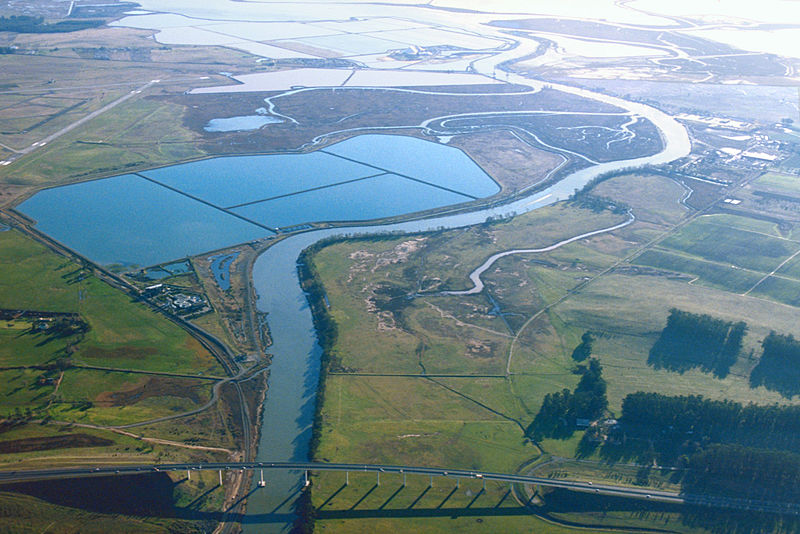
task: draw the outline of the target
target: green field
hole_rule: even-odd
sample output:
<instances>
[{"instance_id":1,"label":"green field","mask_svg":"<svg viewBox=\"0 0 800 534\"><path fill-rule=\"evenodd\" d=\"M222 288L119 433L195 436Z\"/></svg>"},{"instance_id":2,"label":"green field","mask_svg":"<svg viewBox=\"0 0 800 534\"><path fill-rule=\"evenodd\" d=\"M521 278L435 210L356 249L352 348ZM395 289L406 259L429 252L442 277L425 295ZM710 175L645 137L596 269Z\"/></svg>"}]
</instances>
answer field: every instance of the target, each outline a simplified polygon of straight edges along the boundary
<instances>
[{"instance_id":1,"label":"green field","mask_svg":"<svg viewBox=\"0 0 800 534\"><path fill-rule=\"evenodd\" d=\"M434 478L432 487L429 477L408 475L404 486L401 474L381 474L379 485L375 475L351 472L346 486L344 474L324 472L312 476L315 511L315 531L359 533L384 532L417 532L429 534L456 532L479 533L507 532L539 534L586 532L664 529L669 532L701 533L713 531L714 517L709 520L707 510L686 512L676 507L638 501L597 497L578 493L558 492L487 482L484 490L481 481L465 478L458 483L451 478ZM606 481L619 483L620 479L612 476ZM698 516L697 512L706 514L706 521Z\"/></svg>"},{"instance_id":2,"label":"green field","mask_svg":"<svg viewBox=\"0 0 800 534\"><path fill-rule=\"evenodd\" d=\"M705 397L763 404L788 402L777 393L748 386L749 371L757 362L761 340L771 329L800 336L800 311L762 298L758 295L740 296L764 275L724 263L735 257L737 264L772 269L794 252L799 244L779 238L776 229L760 221L725 216L697 219L663 240L662 248L650 248L635 261L656 269L635 268L624 262L611 272L604 271L684 219L687 209L677 202L686 191L664 177L617 177L600 185L608 192L625 193L638 221L630 227L563 247L550 253L504 258L483 275L488 290L477 296L446 296L434 294L440 288L466 287L456 282L493 251L562 239L578 225L583 229L613 223L609 212L596 213L562 204L497 224L416 237L353 240L330 245L315 253L313 260L325 288L339 335L332 351L336 373L327 377L318 458L333 461L416 464L510 471L539 456L541 450L525 439L523 430L536 415L546 394L575 387L580 377L570 355L585 331L594 333L593 355L600 360L608 386L609 416L619 414L623 397L640 390L673 395L701 394ZM672 307L749 324L742 354L723 380L696 368L679 374L647 365L648 355ZM539 444L545 456L575 457L583 432L574 432L568 440L546 439ZM318 524L334 530L375 527L387 518L347 522L346 516L324 516ZM321 494L315 487L316 506L346 508L334 484ZM596 464L573 474L579 478L602 480L616 475ZM463 374L459 377L411 377L390 375ZM490 313L495 302L509 315L502 318ZM667 483L654 475L648 483L655 487ZM575 288L602 272L602 276L575 292ZM648 194L659 197L648 212ZM690 284L691 277L668 272L690 273L700 279ZM623 524L633 516L612 515ZM366 376L359 373L382 373L389 376ZM587 512L580 521L597 517ZM422 295L407 299L422 287ZM371 500L378 487L361 502Z\"/></svg>"},{"instance_id":3,"label":"green field","mask_svg":"<svg viewBox=\"0 0 800 534\"><path fill-rule=\"evenodd\" d=\"M783 276L800 279L800 261L794 256L800 249L800 242L781 237L781 232L775 223L725 213L698 218L661 242L656 246L645 251L633 260L635 264L686 274L697 278L696 283L743 294L751 289L765 276L780 266L779 273ZM778 301L791 304L795 302L790 281L776 283L785 290L758 291L763 295Z\"/></svg>"},{"instance_id":4,"label":"green field","mask_svg":"<svg viewBox=\"0 0 800 534\"><path fill-rule=\"evenodd\" d=\"M64 506L56 506L34 497L17 493L0 492L0 529L9 532L28 533L43 532L64 533L75 532L103 534L107 532L153 534L167 534L173 532L169 523L165 521L151 520L108 514L93 513Z\"/></svg>"},{"instance_id":5,"label":"green field","mask_svg":"<svg viewBox=\"0 0 800 534\"><path fill-rule=\"evenodd\" d=\"M0 328L0 337L7 341L0 350L0 362L11 365L51 363L57 357L70 357L75 361L89 365L142 370L218 375L224 373L215 359L195 340L176 325L93 276L79 265L51 252L45 247L15 231L0 232L0 276L5 282L0 292L0 308L78 313L90 328L84 339L67 353L64 346L75 339L57 339L44 343L48 338L44 333L27 334Z\"/></svg>"},{"instance_id":6,"label":"green field","mask_svg":"<svg viewBox=\"0 0 800 534\"><path fill-rule=\"evenodd\" d=\"M752 294L761 296L796 307L800 307L800 281L788 279L776 276L771 276L763 281L753 290Z\"/></svg>"},{"instance_id":7,"label":"green field","mask_svg":"<svg viewBox=\"0 0 800 534\"><path fill-rule=\"evenodd\" d=\"M698 278L699 283L738 293L746 292L763 277L762 273L752 271L684 255L663 249L655 248L646 251L635 259L636 264L649 266L670 271L688 274Z\"/></svg>"},{"instance_id":8,"label":"green field","mask_svg":"<svg viewBox=\"0 0 800 534\"><path fill-rule=\"evenodd\" d=\"M144 99L132 99L119 105L111 112L102 115L66 134L8 167L0 175L0 181L13 184L42 185L62 183L106 175L123 173L134 168L139 169L197 158L205 154L196 147L196 135L182 127L183 107L163 101ZM107 104L119 95L110 94L104 97L103 104ZM79 119L66 116L67 123ZM141 139L147 139L148 143L142 143Z\"/></svg>"},{"instance_id":9,"label":"green field","mask_svg":"<svg viewBox=\"0 0 800 534\"><path fill-rule=\"evenodd\" d=\"M756 232L733 227L728 224L717 224L712 217L704 217L694 221L661 243L664 247L709 260L766 273L776 268L783 261L800 249L800 243L793 241L772 237Z\"/></svg>"},{"instance_id":10,"label":"green field","mask_svg":"<svg viewBox=\"0 0 800 534\"><path fill-rule=\"evenodd\" d=\"M758 189L764 189L768 191L793 196L800 196L800 177L795 175L774 173L770 172L758 178L753 184Z\"/></svg>"},{"instance_id":11,"label":"green field","mask_svg":"<svg viewBox=\"0 0 800 534\"><path fill-rule=\"evenodd\" d=\"M0 415L21 419L51 419L55 422L73 422L102 426L141 422L194 410L209 401L214 381L150 374L146 372L175 372L193 376L225 374L217 361L193 338L175 324L98 279L82 266L52 252L42 245L15 231L0 232L0 277L8 281L0 291L0 308L72 313L89 326L88 332L62 336L50 329L37 329L35 318L17 319L0 323ZM44 466L60 461L60 456L81 458L87 455L107 461L130 461L129 456L138 456L137 461L166 459L205 458L218 453L152 444L107 432L103 437L112 441L109 445L71 450L25 451L5 456L9 462L32 461ZM219 406L188 420L179 419L147 429L145 436L236 449L235 440L224 421L228 418L225 406ZM0 441L18 439L19 427L0 434ZM56 431L47 426L28 425L44 437ZM205 432L192 432L192 425L204 418ZM119 371L85 369L78 366L111 367ZM138 374L125 373L127 369L145 371Z\"/></svg>"}]
</instances>

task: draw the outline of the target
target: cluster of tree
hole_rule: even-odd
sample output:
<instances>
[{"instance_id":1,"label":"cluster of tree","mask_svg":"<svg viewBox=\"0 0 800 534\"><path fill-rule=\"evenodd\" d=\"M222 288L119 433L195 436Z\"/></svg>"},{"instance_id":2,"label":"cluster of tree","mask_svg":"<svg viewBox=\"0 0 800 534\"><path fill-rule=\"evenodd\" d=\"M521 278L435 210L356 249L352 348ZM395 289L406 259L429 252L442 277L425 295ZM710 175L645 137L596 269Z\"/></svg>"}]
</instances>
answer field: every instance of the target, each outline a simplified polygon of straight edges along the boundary
<instances>
[{"instance_id":1,"label":"cluster of tree","mask_svg":"<svg viewBox=\"0 0 800 534\"><path fill-rule=\"evenodd\" d=\"M0 17L0 31L4 31L22 33L64 33L98 27L105 23L102 19L65 20L54 23L46 23L43 17L23 16L16 16L4 17Z\"/></svg>"},{"instance_id":2,"label":"cluster of tree","mask_svg":"<svg viewBox=\"0 0 800 534\"><path fill-rule=\"evenodd\" d=\"M674 371L683 372L692 368L699 367L706 372L713 372L715 376L722 378L728 375L731 366L735 363L742 346L742 341L748 326L743 322L733 323L702 314L695 314L672 308L666 326L649 353L648 363L656 368L664 368Z\"/></svg>"},{"instance_id":3,"label":"cluster of tree","mask_svg":"<svg viewBox=\"0 0 800 534\"><path fill-rule=\"evenodd\" d=\"M718 495L779 502L794 503L800 501L800 455L784 451L765 450L735 445L725 445L715 444L691 456L688 463L689 469L682 482L682 491L691 494Z\"/></svg>"},{"instance_id":4,"label":"cluster of tree","mask_svg":"<svg viewBox=\"0 0 800 534\"><path fill-rule=\"evenodd\" d=\"M617 214L623 214L630 211L630 206L625 203L615 200L611 198L594 194L576 192L571 200L571 204L575 206L590 210L597 213L607 210Z\"/></svg>"},{"instance_id":5,"label":"cluster of tree","mask_svg":"<svg viewBox=\"0 0 800 534\"><path fill-rule=\"evenodd\" d=\"M774 450L800 451L800 406L785 406L775 405L761 406L752 404L744 406L740 403L705 399L701 396L668 396L656 393L637 392L623 398L621 423L625 436L643 438L651 441L658 451L673 458L712 443L729 443Z\"/></svg>"},{"instance_id":6,"label":"cluster of tree","mask_svg":"<svg viewBox=\"0 0 800 534\"><path fill-rule=\"evenodd\" d=\"M758 365L752 371L750 377L750 387L756 387L762 385L769 389L775 390L788 397L800 393L800 341L794 339L792 335L785 336L771 332L762 342L763 353Z\"/></svg>"},{"instance_id":7,"label":"cluster of tree","mask_svg":"<svg viewBox=\"0 0 800 534\"><path fill-rule=\"evenodd\" d=\"M594 340L592 334L587 331L581 336L581 343L573 350L572 357L575 361L583 361L587 359L591 356L592 344Z\"/></svg>"},{"instance_id":8,"label":"cluster of tree","mask_svg":"<svg viewBox=\"0 0 800 534\"><path fill-rule=\"evenodd\" d=\"M602 376L602 368L598 360L591 359L588 366L581 368L582 378L573 393L567 389L546 395L540 410L525 432L536 441L548 437L563 439L571 436L576 425L578 419L594 420L602 416L607 408L608 402L606 396L606 383Z\"/></svg>"}]
</instances>

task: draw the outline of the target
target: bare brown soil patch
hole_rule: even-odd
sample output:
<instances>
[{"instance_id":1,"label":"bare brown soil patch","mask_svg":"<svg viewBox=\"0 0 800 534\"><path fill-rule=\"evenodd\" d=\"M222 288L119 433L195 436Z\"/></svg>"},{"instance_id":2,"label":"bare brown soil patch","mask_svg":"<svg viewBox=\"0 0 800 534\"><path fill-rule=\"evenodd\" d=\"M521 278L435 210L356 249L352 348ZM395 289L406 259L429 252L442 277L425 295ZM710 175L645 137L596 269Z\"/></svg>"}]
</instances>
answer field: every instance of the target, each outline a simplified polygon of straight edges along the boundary
<instances>
[{"instance_id":1,"label":"bare brown soil patch","mask_svg":"<svg viewBox=\"0 0 800 534\"><path fill-rule=\"evenodd\" d=\"M0 184L0 207L9 206L32 189L27 186L4 184Z\"/></svg>"},{"instance_id":2,"label":"bare brown soil patch","mask_svg":"<svg viewBox=\"0 0 800 534\"><path fill-rule=\"evenodd\" d=\"M124 346L113 349L105 349L97 347L90 347L83 352L82 356L89 358L118 359L143 359L149 356L153 356L159 352L153 347L143 348Z\"/></svg>"},{"instance_id":3,"label":"bare brown soil patch","mask_svg":"<svg viewBox=\"0 0 800 534\"><path fill-rule=\"evenodd\" d=\"M196 380L165 377L150 377L136 384L130 389L112 392L104 392L97 396L94 401L97 406L111 407L131 405L151 397L162 397L167 396L188 398L195 403L201 403L206 400L202 382Z\"/></svg>"},{"instance_id":4,"label":"bare brown soil patch","mask_svg":"<svg viewBox=\"0 0 800 534\"><path fill-rule=\"evenodd\" d=\"M85 434L67 434L58 436L27 438L0 442L0 454L8 454L68 448L109 446L115 443L111 440Z\"/></svg>"},{"instance_id":5,"label":"bare brown soil patch","mask_svg":"<svg viewBox=\"0 0 800 534\"><path fill-rule=\"evenodd\" d=\"M462 149L480 166L499 183L505 192L515 191L542 181L550 171L562 163L563 158L557 154L534 148L520 140L509 131L495 131L456 136L448 144Z\"/></svg>"}]
</instances>

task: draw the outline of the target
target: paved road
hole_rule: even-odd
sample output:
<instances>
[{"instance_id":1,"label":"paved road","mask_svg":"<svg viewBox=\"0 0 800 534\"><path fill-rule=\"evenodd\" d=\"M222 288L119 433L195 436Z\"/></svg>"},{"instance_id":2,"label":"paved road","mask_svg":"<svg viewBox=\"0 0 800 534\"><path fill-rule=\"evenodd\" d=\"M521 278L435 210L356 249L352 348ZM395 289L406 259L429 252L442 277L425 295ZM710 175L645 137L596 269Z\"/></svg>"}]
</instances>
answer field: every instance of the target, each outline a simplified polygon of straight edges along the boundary
<instances>
[{"instance_id":1,"label":"paved road","mask_svg":"<svg viewBox=\"0 0 800 534\"><path fill-rule=\"evenodd\" d=\"M0 472L0 484L18 482L76 477L141 474L154 472L202 470L220 471L239 470L279 470L365 472L380 474L415 475L499 482L503 483L536 485L604 495L677 504L686 504L764 512L800 515L800 504L752 500L737 498L686 494L678 492L556 479L512 474L412 466L303 462L228 462L228 463L129 465L77 468L61 468Z\"/></svg>"}]
</instances>

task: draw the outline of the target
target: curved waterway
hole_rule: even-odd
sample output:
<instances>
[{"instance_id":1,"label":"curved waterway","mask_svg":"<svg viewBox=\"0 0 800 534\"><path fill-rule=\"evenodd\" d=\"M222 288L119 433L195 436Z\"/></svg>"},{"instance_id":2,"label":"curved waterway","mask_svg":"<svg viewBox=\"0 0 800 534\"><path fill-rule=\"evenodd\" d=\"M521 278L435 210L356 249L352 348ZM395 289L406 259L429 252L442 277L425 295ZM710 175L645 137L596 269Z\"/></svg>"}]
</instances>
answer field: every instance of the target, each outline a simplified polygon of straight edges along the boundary
<instances>
[{"instance_id":1,"label":"curved waterway","mask_svg":"<svg viewBox=\"0 0 800 534\"><path fill-rule=\"evenodd\" d=\"M471 212L395 224L321 230L297 235L277 243L262 254L254 265L253 275L260 311L267 313L273 344L269 350L274 355L270 370L269 387L264 407L257 461L290 461L307 459L318 383L321 350L317 342L310 311L304 294L299 285L296 263L301 251L321 239L350 233L369 234L392 232L412 232L461 227L482 223L489 217L503 216L513 212L520 214L563 200L597 176L607 172L650 164L662 164L687 155L691 149L686 129L668 115L645 105L566 86L550 84L554 88L627 109L652 121L661 132L664 149L655 155L600 164L574 172L547 189L507 204ZM292 510L302 484L302 473L274 473L265 490L254 491L248 498L247 517L244 521L244 532L287 532L294 517ZM510 82L531 85L531 80L511 75ZM489 67L475 63L475 67Z\"/></svg>"}]
</instances>

